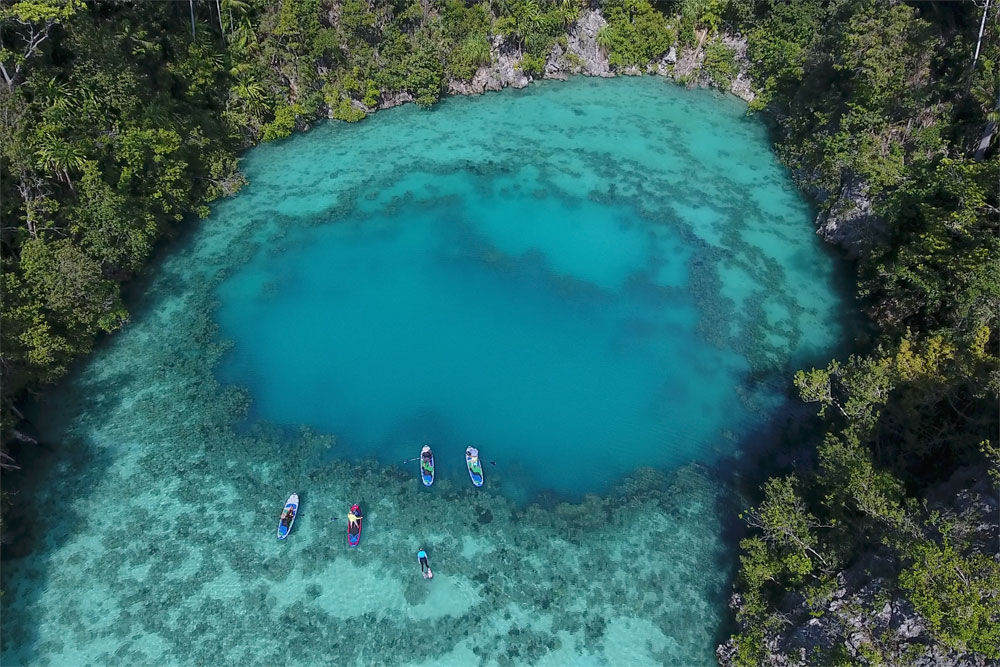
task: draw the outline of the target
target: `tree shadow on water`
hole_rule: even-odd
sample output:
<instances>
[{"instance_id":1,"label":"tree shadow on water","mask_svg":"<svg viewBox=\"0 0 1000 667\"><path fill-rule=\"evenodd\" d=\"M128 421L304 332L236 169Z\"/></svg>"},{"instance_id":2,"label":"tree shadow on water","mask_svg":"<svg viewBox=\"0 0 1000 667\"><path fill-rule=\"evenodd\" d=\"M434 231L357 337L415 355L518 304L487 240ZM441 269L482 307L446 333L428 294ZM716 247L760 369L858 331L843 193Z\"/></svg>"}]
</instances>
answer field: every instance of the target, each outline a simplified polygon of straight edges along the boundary
<instances>
[{"instance_id":1,"label":"tree shadow on water","mask_svg":"<svg viewBox=\"0 0 1000 667\"><path fill-rule=\"evenodd\" d=\"M727 607L736 582L739 568L739 542L747 535L747 527L739 514L760 500L760 488L769 477L795 470L811 461L812 451L807 445L816 434L818 427L813 407L788 397L766 424L746 434L737 445L738 457L728 457L712 465L712 473L729 492L716 495L716 512L722 527L720 539L725 547L719 552L716 567L728 572L728 585L720 591L716 601L720 608ZM717 632L716 645L725 641L738 630L733 613L727 613Z\"/></svg>"},{"instance_id":2,"label":"tree shadow on water","mask_svg":"<svg viewBox=\"0 0 1000 667\"><path fill-rule=\"evenodd\" d=\"M85 529L86 519L74 505L79 496L74 492L48 492L57 477L67 478L69 484L83 484L74 478L83 471L98 471L106 469L111 461L107 451L86 442L54 442L43 439L36 444L13 445L11 453L17 459L22 470L5 475L4 489L11 497L11 504L5 514L2 545L0 549L0 583L3 630L0 634L0 654L4 665L33 664L46 658L44 648L39 645L38 627L53 610L42 605L42 598L54 574L48 557Z\"/></svg>"}]
</instances>

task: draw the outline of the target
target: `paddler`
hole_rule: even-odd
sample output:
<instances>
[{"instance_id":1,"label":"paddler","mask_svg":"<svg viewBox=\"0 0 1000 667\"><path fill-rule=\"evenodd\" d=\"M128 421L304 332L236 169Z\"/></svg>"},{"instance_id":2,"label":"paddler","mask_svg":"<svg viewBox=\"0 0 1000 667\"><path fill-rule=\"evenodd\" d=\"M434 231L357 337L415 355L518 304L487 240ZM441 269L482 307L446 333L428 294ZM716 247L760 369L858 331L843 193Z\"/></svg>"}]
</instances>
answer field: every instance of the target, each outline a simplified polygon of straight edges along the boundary
<instances>
[{"instance_id":1,"label":"paddler","mask_svg":"<svg viewBox=\"0 0 1000 667\"><path fill-rule=\"evenodd\" d=\"M426 579L430 579L433 578L433 574L429 566L427 555L424 550L420 550L417 555L418 557L418 561L421 567L422 576Z\"/></svg>"},{"instance_id":2,"label":"paddler","mask_svg":"<svg viewBox=\"0 0 1000 667\"><path fill-rule=\"evenodd\" d=\"M359 527L359 521L364 518L360 511L360 507L358 510L358 514L354 514L353 508L348 512L349 528Z\"/></svg>"}]
</instances>

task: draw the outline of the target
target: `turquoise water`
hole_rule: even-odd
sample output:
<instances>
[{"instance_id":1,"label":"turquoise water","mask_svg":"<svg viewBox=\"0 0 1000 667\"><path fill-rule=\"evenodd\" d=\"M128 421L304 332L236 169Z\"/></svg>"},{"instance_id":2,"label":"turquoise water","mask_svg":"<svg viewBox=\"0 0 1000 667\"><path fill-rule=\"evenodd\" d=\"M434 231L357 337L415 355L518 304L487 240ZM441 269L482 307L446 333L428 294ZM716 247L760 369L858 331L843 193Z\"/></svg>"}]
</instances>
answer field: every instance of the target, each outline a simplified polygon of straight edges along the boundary
<instances>
[{"instance_id":1,"label":"turquoise water","mask_svg":"<svg viewBox=\"0 0 1000 667\"><path fill-rule=\"evenodd\" d=\"M424 442L434 443L444 474L465 475L462 453L471 442L502 471L506 491L523 499L545 489L576 495L603 490L639 465L671 466L733 452L733 438L766 416L787 379L780 365L823 356L839 335L828 277L832 267L810 230L809 213L767 153L764 133L733 100L687 95L656 80L612 83L583 81L533 92L463 100L427 113L411 107L377 117L357 128L327 125L295 140L257 151L244 164L253 186L242 196L254 202L251 226L267 229L255 254L219 287L221 336L235 343L219 373L222 381L246 387L253 398L251 417L285 425L306 424L337 437L336 455L397 462L414 456ZM223 206L216 217L226 225L248 213Z\"/></svg>"},{"instance_id":2,"label":"turquoise water","mask_svg":"<svg viewBox=\"0 0 1000 667\"><path fill-rule=\"evenodd\" d=\"M19 488L18 534L3 567L3 664L709 664L725 615L726 588L734 557L725 534L740 503L727 481L749 442L782 414L788 368L825 359L841 335L833 265L811 230L810 214L769 152L765 133L733 100L645 78L573 81L469 99L449 99L429 112L405 106L353 126L330 122L287 141L253 150L243 163L251 184L163 258L135 301L133 320L66 383L40 400L33 417L54 452L39 450ZM274 539L278 512L291 491L301 494L302 513L286 543ZM426 490L410 463L424 441L436 448L438 480ZM473 489L461 461L466 444L477 444L487 464L485 487ZM344 514L359 501L367 518L360 548L346 548ZM414 560L425 547L436 577L425 583Z\"/></svg>"}]
</instances>

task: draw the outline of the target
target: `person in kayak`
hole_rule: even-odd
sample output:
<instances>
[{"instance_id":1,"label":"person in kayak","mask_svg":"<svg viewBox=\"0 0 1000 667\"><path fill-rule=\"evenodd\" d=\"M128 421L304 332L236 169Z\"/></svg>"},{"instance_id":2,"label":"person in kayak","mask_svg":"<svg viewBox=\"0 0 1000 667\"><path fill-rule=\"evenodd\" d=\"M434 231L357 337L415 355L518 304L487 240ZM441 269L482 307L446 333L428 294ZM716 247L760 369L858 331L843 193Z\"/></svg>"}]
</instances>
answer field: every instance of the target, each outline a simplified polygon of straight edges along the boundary
<instances>
[{"instance_id":1,"label":"person in kayak","mask_svg":"<svg viewBox=\"0 0 1000 667\"><path fill-rule=\"evenodd\" d=\"M286 508L281 519L283 525L287 526L291 521L294 515L292 508Z\"/></svg>"},{"instance_id":2,"label":"person in kayak","mask_svg":"<svg viewBox=\"0 0 1000 667\"><path fill-rule=\"evenodd\" d=\"M359 521L364 518L359 507L358 514L355 514L353 510L349 510L348 516L349 524L349 528L354 529L359 527Z\"/></svg>"},{"instance_id":3,"label":"person in kayak","mask_svg":"<svg viewBox=\"0 0 1000 667\"><path fill-rule=\"evenodd\" d=\"M424 550L420 550L417 555L418 557L418 561L421 567L422 576L426 579L429 579L433 577L433 574L430 569L426 552Z\"/></svg>"},{"instance_id":4,"label":"person in kayak","mask_svg":"<svg viewBox=\"0 0 1000 667\"><path fill-rule=\"evenodd\" d=\"M422 468L428 472L428 473L432 472L432 454L429 449L421 452L421 462Z\"/></svg>"}]
</instances>

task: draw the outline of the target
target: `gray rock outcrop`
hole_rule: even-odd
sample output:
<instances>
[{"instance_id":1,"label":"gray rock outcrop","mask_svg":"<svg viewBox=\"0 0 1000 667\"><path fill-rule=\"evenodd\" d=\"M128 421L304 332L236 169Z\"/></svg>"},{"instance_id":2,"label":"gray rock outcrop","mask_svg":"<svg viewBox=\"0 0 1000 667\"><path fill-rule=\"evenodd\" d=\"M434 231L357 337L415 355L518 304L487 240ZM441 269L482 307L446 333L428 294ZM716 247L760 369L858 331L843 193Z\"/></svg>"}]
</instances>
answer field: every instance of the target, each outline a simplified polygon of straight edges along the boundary
<instances>
[{"instance_id":1,"label":"gray rock outcrop","mask_svg":"<svg viewBox=\"0 0 1000 667\"><path fill-rule=\"evenodd\" d=\"M887 233L886 225L872 210L872 201L868 195L868 184L862 177L849 173L844 179L840 193L831 200L827 209L819 213L816 220L817 233L828 242L843 247L849 256L855 258L861 255L868 248L884 239Z\"/></svg>"},{"instance_id":2,"label":"gray rock outcrop","mask_svg":"<svg viewBox=\"0 0 1000 667\"><path fill-rule=\"evenodd\" d=\"M749 103L757 97L753 90L749 70L750 62L747 55L747 39L741 35L733 35L727 34L722 37L722 43L728 48L734 52L736 63L740 68L730 87L730 93Z\"/></svg>"},{"instance_id":3,"label":"gray rock outcrop","mask_svg":"<svg viewBox=\"0 0 1000 667\"><path fill-rule=\"evenodd\" d=\"M611 70L607 54L604 49L597 41L597 34L608 23L599 12L591 9L583 11L568 32L566 52L572 54L566 67L566 71L570 73L580 73L590 76L610 77L615 75ZM563 62L568 59L563 57Z\"/></svg>"},{"instance_id":4,"label":"gray rock outcrop","mask_svg":"<svg viewBox=\"0 0 1000 667\"><path fill-rule=\"evenodd\" d=\"M475 95L488 91L498 91L505 87L524 88L533 80L518 68L523 55L520 47L508 45L502 35L494 35L492 39L490 52L491 60L490 65L480 67L469 81L453 79L449 81L448 90L449 94Z\"/></svg>"},{"instance_id":5,"label":"gray rock outcrop","mask_svg":"<svg viewBox=\"0 0 1000 667\"><path fill-rule=\"evenodd\" d=\"M685 81L694 86L703 85L708 85L708 81L702 82L697 75L701 70L704 60L704 51L700 48L683 48L678 56L676 54L676 61L673 67L672 76L680 81Z\"/></svg>"},{"instance_id":6,"label":"gray rock outcrop","mask_svg":"<svg viewBox=\"0 0 1000 667\"><path fill-rule=\"evenodd\" d=\"M608 77L614 76L609 64L607 55L597 41L597 34L607 22L597 10L585 10L569 29L565 45L555 44L546 59L546 63L541 78L565 80L571 74ZM519 69L523 54L520 47L507 43L503 36L497 35L492 38L490 64L479 68L470 80L450 80L448 86L449 94L471 95L500 90L505 87L524 88L534 79Z\"/></svg>"},{"instance_id":7,"label":"gray rock outcrop","mask_svg":"<svg viewBox=\"0 0 1000 667\"><path fill-rule=\"evenodd\" d=\"M383 93L376 109L386 109L415 101L413 95L408 92L401 91L399 92Z\"/></svg>"}]
</instances>

